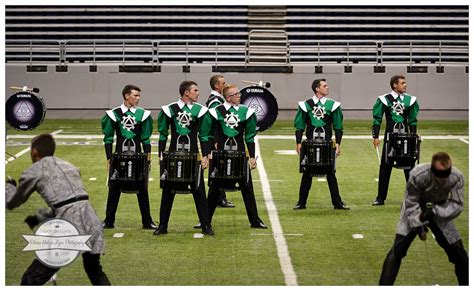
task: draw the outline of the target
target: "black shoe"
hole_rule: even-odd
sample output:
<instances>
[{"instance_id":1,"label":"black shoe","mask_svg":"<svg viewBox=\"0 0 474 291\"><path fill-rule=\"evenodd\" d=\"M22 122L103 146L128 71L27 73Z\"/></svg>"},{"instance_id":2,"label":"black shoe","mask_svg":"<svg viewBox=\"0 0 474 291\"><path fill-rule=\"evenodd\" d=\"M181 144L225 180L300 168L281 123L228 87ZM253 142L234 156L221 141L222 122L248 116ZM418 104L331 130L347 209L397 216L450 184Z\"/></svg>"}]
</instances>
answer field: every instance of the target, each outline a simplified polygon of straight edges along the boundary
<instances>
[{"instance_id":1,"label":"black shoe","mask_svg":"<svg viewBox=\"0 0 474 291\"><path fill-rule=\"evenodd\" d=\"M343 202L342 201L339 205L335 206L334 205L334 209L341 210L350 210L350 208Z\"/></svg>"},{"instance_id":2,"label":"black shoe","mask_svg":"<svg viewBox=\"0 0 474 291\"><path fill-rule=\"evenodd\" d=\"M384 205L384 201L376 199L376 200L373 201L372 206L382 206Z\"/></svg>"},{"instance_id":3,"label":"black shoe","mask_svg":"<svg viewBox=\"0 0 474 291\"><path fill-rule=\"evenodd\" d=\"M110 224L105 222L104 221L102 225L104 229L112 229L114 228L114 224Z\"/></svg>"},{"instance_id":4,"label":"black shoe","mask_svg":"<svg viewBox=\"0 0 474 291\"><path fill-rule=\"evenodd\" d=\"M255 224L251 224L251 228L267 229L268 228L261 220L259 223Z\"/></svg>"},{"instance_id":5,"label":"black shoe","mask_svg":"<svg viewBox=\"0 0 474 291\"><path fill-rule=\"evenodd\" d=\"M214 235L214 233L212 227L209 225L207 225L202 228L202 233L206 235Z\"/></svg>"},{"instance_id":6,"label":"black shoe","mask_svg":"<svg viewBox=\"0 0 474 291\"><path fill-rule=\"evenodd\" d=\"M159 226L154 232L153 234L156 235L163 235L168 233L167 230L168 229L162 226Z\"/></svg>"},{"instance_id":7,"label":"black shoe","mask_svg":"<svg viewBox=\"0 0 474 291\"><path fill-rule=\"evenodd\" d=\"M156 229L158 228L157 225L152 222L148 224L143 224L142 228L145 229Z\"/></svg>"},{"instance_id":8,"label":"black shoe","mask_svg":"<svg viewBox=\"0 0 474 291\"><path fill-rule=\"evenodd\" d=\"M293 210L301 210L306 209L306 206L302 204L298 203L293 207Z\"/></svg>"},{"instance_id":9,"label":"black shoe","mask_svg":"<svg viewBox=\"0 0 474 291\"><path fill-rule=\"evenodd\" d=\"M201 223L200 222L193 227L195 229L201 229L202 227Z\"/></svg>"},{"instance_id":10,"label":"black shoe","mask_svg":"<svg viewBox=\"0 0 474 291\"><path fill-rule=\"evenodd\" d=\"M232 202L225 200L227 199L222 199L224 200L218 202L218 206L224 208L234 208L235 206Z\"/></svg>"}]
</instances>

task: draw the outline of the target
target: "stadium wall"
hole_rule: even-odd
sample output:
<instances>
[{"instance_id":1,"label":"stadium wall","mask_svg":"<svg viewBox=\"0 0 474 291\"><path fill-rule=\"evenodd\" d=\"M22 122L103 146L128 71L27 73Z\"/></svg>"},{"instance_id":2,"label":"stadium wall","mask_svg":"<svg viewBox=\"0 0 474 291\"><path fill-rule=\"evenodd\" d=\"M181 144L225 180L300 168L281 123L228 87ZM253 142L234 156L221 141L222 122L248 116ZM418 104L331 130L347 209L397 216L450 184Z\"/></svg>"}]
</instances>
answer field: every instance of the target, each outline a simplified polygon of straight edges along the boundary
<instances>
[{"instance_id":1,"label":"stadium wall","mask_svg":"<svg viewBox=\"0 0 474 291\"><path fill-rule=\"evenodd\" d=\"M352 67L352 73L344 73L344 65L323 66L323 74L314 74L314 66L297 65L293 67L293 73L223 73L228 83L235 83L241 88L247 86L241 80L262 81L271 82L270 90L277 99L280 109L278 119L292 119L298 102L312 96L310 85L313 80L319 78L326 78L330 87L330 96L336 100L341 101L345 119L371 119L371 109L377 96L390 91L389 82L390 77L395 74L407 75L408 93L417 96L421 107L420 118L429 119L468 119L468 102L469 98L468 75L464 66L446 66L443 73L436 73L436 67L428 67L428 73L407 73L407 66L392 65L386 67L386 73L373 73L373 67L360 65ZM190 65L190 73L184 73L181 65L162 65L159 73L120 73L117 66L99 65L97 72L89 72L89 66L69 66L67 72L56 72L55 65L49 65L47 72L26 72L26 66L6 65L5 72L6 86L5 93L6 99L14 93L8 86L26 86L39 88L48 110L47 118L98 118L103 115L103 111L121 104L121 91L125 84L134 84L142 88L142 99L139 105L157 112L161 106L172 102L178 98L178 86L182 80L193 80L199 83L201 104L205 102L209 93L209 77L213 74L211 65Z\"/></svg>"}]
</instances>

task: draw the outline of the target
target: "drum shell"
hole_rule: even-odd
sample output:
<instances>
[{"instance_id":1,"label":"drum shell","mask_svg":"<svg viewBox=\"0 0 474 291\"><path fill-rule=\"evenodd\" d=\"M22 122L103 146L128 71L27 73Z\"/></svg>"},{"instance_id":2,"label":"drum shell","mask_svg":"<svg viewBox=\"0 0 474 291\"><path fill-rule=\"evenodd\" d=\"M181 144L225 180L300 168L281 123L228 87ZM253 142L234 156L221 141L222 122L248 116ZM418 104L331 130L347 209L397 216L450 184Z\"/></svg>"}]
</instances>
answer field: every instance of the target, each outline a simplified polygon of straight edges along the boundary
<instances>
[{"instance_id":1,"label":"drum shell","mask_svg":"<svg viewBox=\"0 0 474 291\"><path fill-rule=\"evenodd\" d=\"M419 137L414 133L400 133L392 132L387 134L385 157L386 163L396 168L405 169L409 169L414 167L415 163L419 158L419 143L420 145Z\"/></svg>"},{"instance_id":2,"label":"drum shell","mask_svg":"<svg viewBox=\"0 0 474 291\"><path fill-rule=\"evenodd\" d=\"M252 86L245 87L240 90L241 96L241 104L247 105L250 108L254 109L257 120L256 128L258 132L262 132L271 127L277 118L278 112L278 105L277 100L273 94L267 89L259 86L252 85Z\"/></svg>"},{"instance_id":3,"label":"drum shell","mask_svg":"<svg viewBox=\"0 0 474 291\"><path fill-rule=\"evenodd\" d=\"M121 191L127 193L136 193L144 184L147 185L148 181L148 162L146 153L135 153L131 154L125 153L113 153L111 160L109 178L109 183L119 182Z\"/></svg>"},{"instance_id":4,"label":"drum shell","mask_svg":"<svg viewBox=\"0 0 474 291\"><path fill-rule=\"evenodd\" d=\"M329 172L335 172L335 149L333 145L332 141L318 140L306 140L302 142L300 154L300 173L308 173L313 176L321 176L325 175Z\"/></svg>"},{"instance_id":5,"label":"drum shell","mask_svg":"<svg viewBox=\"0 0 474 291\"><path fill-rule=\"evenodd\" d=\"M6 121L13 127L18 130L31 130L40 125L43 121L47 110L42 97L34 92L26 91L20 91L9 97L5 105L5 113Z\"/></svg>"},{"instance_id":6,"label":"drum shell","mask_svg":"<svg viewBox=\"0 0 474 291\"><path fill-rule=\"evenodd\" d=\"M160 173L162 176L166 169L167 173L164 178L163 182L172 182L191 183L196 180L197 170L197 153L192 153L185 151L173 151L171 152L163 152L163 160L160 167Z\"/></svg>"},{"instance_id":7,"label":"drum shell","mask_svg":"<svg viewBox=\"0 0 474 291\"><path fill-rule=\"evenodd\" d=\"M211 164L209 172L209 179L236 180L243 179L245 175L247 160L245 152L241 151L235 151L213 150L211 153Z\"/></svg>"}]
</instances>

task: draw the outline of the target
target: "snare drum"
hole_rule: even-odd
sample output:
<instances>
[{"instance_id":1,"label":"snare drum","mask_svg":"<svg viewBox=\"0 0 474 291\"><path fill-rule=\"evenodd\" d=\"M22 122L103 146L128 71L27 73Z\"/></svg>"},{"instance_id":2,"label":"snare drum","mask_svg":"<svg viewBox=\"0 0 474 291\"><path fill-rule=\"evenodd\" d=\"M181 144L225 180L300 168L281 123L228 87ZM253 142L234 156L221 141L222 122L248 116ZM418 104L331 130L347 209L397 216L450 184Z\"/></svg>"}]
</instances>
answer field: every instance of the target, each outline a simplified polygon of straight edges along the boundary
<instances>
[{"instance_id":1,"label":"snare drum","mask_svg":"<svg viewBox=\"0 0 474 291\"><path fill-rule=\"evenodd\" d=\"M303 141L300 154L300 167L299 169L300 173L307 173L313 176L323 176L330 172L335 172L335 150L332 141L327 141L318 139L316 140L307 140Z\"/></svg>"},{"instance_id":2,"label":"snare drum","mask_svg":"<svg viewBox=\"0 0 474 291\"><path fill-rule=\"evenodd\" d=\"M223 150L213 150L211 154L212 160L210 169L209 174L210 174L209 178L214 179L233 180L237 180L241 179L245 177L245 172L247 161L245 152L241 151L237 151L231 150L227 151Z\"/></svg>"},{"instance_id":3,"label":"snare drum","mask_svg":"<svg viewBox=\"0 0 474 291\"><path fill-rule=\"evenodd\" d=\"M399 133L393 132L387 134L385 157L385 161L387 164L400 169L410 169L414 167L416 161L419 160L420 148L420 141L418 136L414 133Z\"/></svg>"},{"instance_id":4,"label":"snare drum","mask_svg":"<svg viewBox=\"0 0 474 291\"><path fill-rule=\"evenodd\" d=\"M120 182L121 191L127 193L136 193L143 185L143 183L148 183L148 168L147 153L113 153L111 160L109 178L109 182Z\"/></svg>"},{"instance_id":5,"label":"snare drum","mask_svg":"<svg viewBox=\"0 0 474 291\"><path fill-rule=\"evenodd\" d=\"M161 176L160 180L167 182L172 182L191 183L196 180L197 172L197 153L191 153L187 151L171 151L163 152L163 159L160 170Z\"/></svg>"},{"instance_id":6,"label":"snare drum","mask_svg":"<svg viewBox=\"0 0 474 291\"><path fill-rule=\"evenodd\" d=\"M211 153L211 159L209 173L209 180L210 184L213 180L218 180L220 185L224 190L231 191L237 191L238 189L236 183L243 179L245 179L248 175L247 171L249 170L248 165L246 154L244 151L226 150L213 150Z\"/></svg>"}]
</instances>

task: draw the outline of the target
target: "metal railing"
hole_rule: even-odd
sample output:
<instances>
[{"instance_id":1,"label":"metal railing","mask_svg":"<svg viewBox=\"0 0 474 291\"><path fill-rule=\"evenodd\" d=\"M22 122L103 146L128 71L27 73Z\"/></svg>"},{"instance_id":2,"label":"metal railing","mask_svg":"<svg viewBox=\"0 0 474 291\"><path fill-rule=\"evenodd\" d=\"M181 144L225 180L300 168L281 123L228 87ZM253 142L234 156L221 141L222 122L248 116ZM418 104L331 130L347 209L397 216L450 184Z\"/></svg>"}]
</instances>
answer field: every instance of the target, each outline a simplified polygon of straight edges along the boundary
<instances>
[{"instance_id":1,"label":"metal railing","mask_svg":"<svg viewBox=\"0 0 474 291\"><path fill-rule=\"evenodd\" d=\"M138 41L120 41L72 40L70 41L7 41L5 48L6 64L16 64L39 65L49 64L64 65L98 65L102 64L131 65L149 65L168 64L187 65L198 63L217 65L234 65L243 66L253 64L248 56L255 56L255 49L250 53L248 42L244 40L214 41L199 40L167 41L148 40ZM343 63L348 65L367 64L374 65L397 64L402 63L412 65L417 63L443 65L468 65L469 42L461 41L325 41L308 42L287 40L284 53L278 49L279 57L285 58L284 62L279 62L274 65L310 64L319 65ZM271 51L272 47L264 48L273 41L266 39L263 44L263 48ZM264 53L259 56L266 57Z\"/></svg>"}]
</instances>

